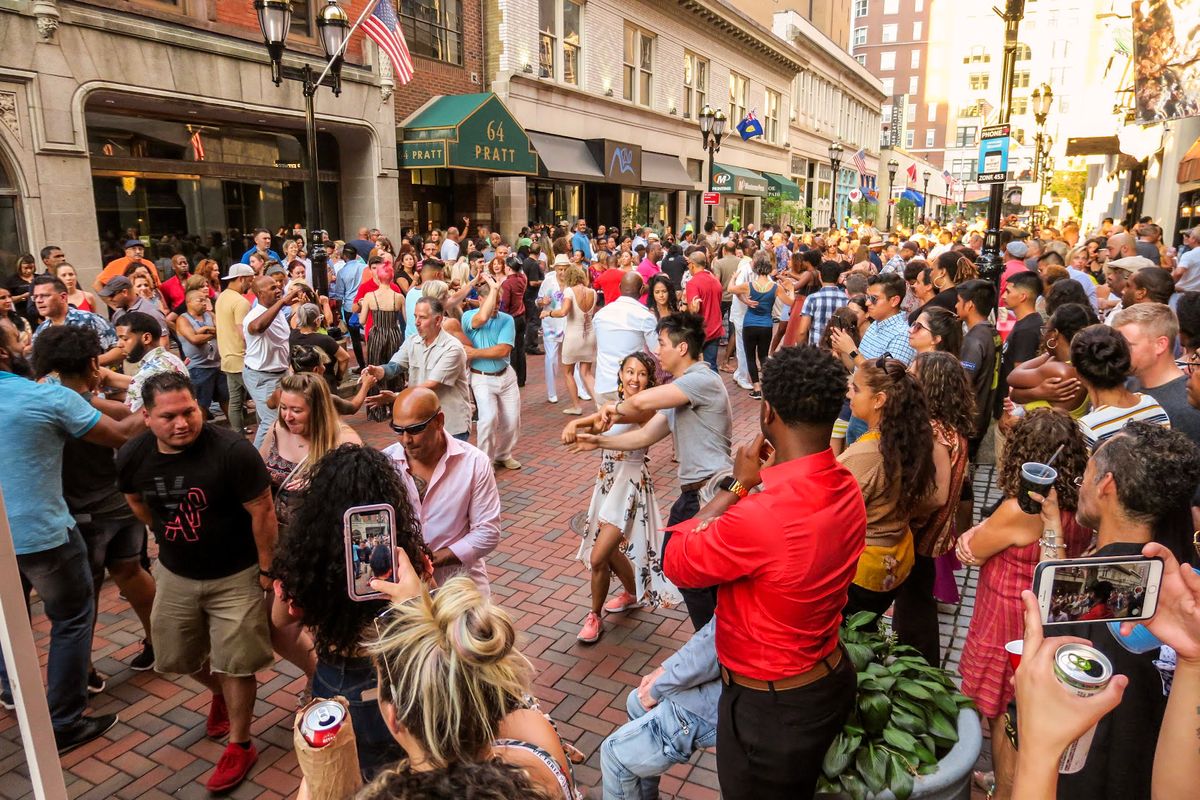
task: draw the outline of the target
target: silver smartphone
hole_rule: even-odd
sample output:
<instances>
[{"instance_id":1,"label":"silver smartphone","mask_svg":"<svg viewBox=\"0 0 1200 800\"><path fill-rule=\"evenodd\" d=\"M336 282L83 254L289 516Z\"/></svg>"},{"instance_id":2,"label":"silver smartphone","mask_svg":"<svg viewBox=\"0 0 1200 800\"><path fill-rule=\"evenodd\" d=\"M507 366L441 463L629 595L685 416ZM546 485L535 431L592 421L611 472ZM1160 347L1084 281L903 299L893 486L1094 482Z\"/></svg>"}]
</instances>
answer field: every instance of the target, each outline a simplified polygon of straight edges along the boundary
<instances>
[{"instance_id":1,"label":"silver smartphone","mask_svg":"<svg viewBox=\"0 0 1200 800\"><path fill-rule=\"evenodd\" d=\"M384 594L371 590L370 580L377 578L392 581L395 571L395 510L389 503L350 507L344 514L344 535L347 588L350 599L356 601L387 599Z\"/></svg>"},{"instance_id":2,"label":"silver smartphone","mask_svg":"<svg viewBox=\"0 0 1200 800\"><path fill-rule=\"evenodd\" d=\"M1161 559L1140 556L1118 556L1040 562L1035 571L1034 588L1044 624L1055 624L1085 622L1132 621L1150 619L1156 612L1163 567Z\"/></svg>"}]
</instances>

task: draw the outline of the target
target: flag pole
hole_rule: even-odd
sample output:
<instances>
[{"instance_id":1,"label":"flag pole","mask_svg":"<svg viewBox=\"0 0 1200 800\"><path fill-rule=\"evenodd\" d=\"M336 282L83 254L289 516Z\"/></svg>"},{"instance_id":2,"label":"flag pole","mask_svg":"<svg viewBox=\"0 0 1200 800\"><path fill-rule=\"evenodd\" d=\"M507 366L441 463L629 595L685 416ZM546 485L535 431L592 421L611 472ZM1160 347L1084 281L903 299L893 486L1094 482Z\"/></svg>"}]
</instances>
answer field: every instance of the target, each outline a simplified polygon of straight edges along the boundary
<instances>
[{"instance_id":1,"label":"flag pole","mask_svg":"<svg viewBox=\"0 0 1200 800\"><path fill-rule=\"evenodd\" d=\"M337 52L328 59L326 66L314 83L314 86L320 86L334 64L344 53L353 35L359 28L367 15L376 7L379 2L391 2L391 0L368 0L358 18L344 38Z\"/></svg>"}]
</instances>

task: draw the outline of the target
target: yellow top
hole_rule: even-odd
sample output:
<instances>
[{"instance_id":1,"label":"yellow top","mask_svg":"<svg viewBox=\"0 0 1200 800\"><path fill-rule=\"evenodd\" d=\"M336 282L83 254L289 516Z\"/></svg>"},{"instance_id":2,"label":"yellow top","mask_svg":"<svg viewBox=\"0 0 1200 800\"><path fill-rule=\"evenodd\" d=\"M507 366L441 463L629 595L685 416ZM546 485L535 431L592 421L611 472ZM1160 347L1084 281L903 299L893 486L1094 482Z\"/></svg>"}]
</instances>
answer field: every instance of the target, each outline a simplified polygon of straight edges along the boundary
<instances>
[{"instance_id":1,"label":"yellow top","mask_svg":"<svg viewBox=\"0 0 1200 800\"><path fill-rule=\"evenodd\" d=\"M879 445L880 434L876 431L870 431L856 440L838 458L855 476L862 491L867 513L866 546L858 562L854 583L870 591L885 592L898 587L908 576L915 561L915 549L908 518L897 509L900 491L898 483L889 483Z\"/></svg>"}]
</instances>

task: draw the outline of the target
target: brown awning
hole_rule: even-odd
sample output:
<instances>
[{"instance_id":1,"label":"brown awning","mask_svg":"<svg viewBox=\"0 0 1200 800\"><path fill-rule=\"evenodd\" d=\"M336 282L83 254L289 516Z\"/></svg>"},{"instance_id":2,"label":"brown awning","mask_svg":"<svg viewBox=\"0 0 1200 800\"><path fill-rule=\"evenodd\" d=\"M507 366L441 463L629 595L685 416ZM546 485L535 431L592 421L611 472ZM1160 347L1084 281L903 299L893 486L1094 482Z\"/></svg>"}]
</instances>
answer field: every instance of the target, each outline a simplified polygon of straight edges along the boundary
<instances>
[{"instance_id":1,"label":"brown awning","mask_svg":"<svg viewBox=\"0 0 1200 800\"><path fill-rule=\"evenodd\" d=\"M1182 184L1200 180L1200 139L1198 139L1189 149L1179 164L1177 175L1177 182Z\"/></svg>"},{"instance_id":2,"label":"brown awning","mask_svg":"<svg viewBox=\"0 0 1200 800\"><path fill-rule=\"evenodd\" d=\"M1111 155L1117 155L1120 151L1118 137L1114 135L1097 137L1072 137L1067 140L1066 151L1066 156Z\"/></svg>"}]
</instances>

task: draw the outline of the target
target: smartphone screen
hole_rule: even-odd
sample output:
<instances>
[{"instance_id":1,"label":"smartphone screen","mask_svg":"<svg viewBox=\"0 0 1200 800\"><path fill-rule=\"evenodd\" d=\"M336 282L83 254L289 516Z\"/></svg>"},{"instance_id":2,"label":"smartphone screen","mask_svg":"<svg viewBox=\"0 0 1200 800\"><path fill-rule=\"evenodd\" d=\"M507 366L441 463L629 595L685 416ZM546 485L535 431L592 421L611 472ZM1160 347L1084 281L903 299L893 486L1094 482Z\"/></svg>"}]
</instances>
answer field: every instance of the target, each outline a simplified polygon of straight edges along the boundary
<instances>
[{"instance_id":1,"label":"smartphone screen","mask_svg":"<svg viewBox=\"0 0 1200 800\"><path fill-rule=\"evenodd\" d=\"M392 506L385 504L350 507L344 514L344 534L347 589L350 599L357 601L384 599L385 595L371 590L370 581L374 578L392 580L395 568L395 512Z\"/></svg>"},{"instance_id":2,"label":"smartphone screen","mask_svg":"<svg viewBox=\"0 0 1200 800\"><path fill-rule=\"evenodd\" d=\"M1150 619L1155 614L1162 571L1162 560L1135 556L1111 557L1042 562L1035 571L1034 591L1038 598L1043 623L1052 624Z\"/></svg>"}]
</instances>

